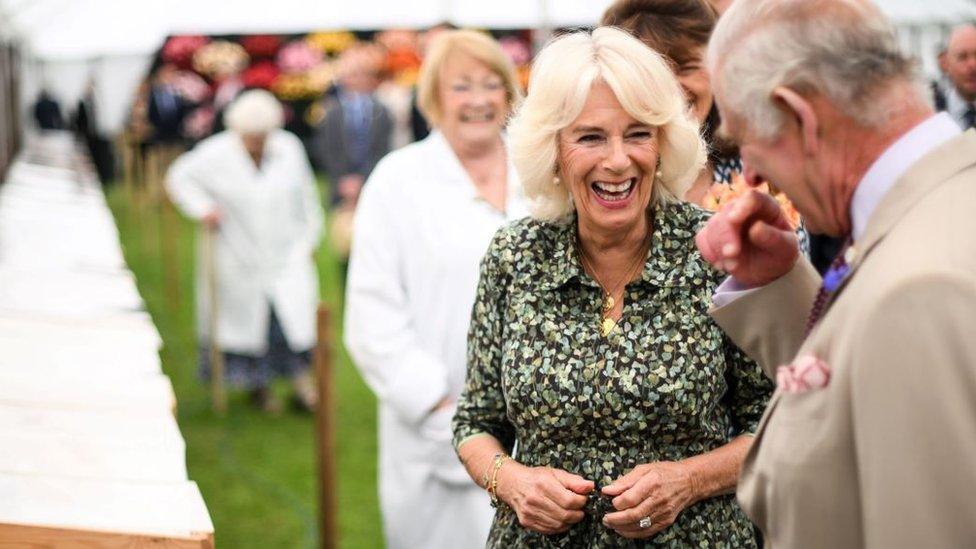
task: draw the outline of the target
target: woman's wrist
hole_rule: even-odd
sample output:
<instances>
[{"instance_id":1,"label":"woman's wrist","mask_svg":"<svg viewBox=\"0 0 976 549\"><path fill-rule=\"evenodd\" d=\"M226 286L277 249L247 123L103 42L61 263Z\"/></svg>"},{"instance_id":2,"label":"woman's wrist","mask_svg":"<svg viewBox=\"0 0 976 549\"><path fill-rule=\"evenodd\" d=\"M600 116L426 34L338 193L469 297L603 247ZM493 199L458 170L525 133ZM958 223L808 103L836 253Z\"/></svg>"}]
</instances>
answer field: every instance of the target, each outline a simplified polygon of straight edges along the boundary
<instances>
[{"instance_id":1,"label":"woman's wrist","mask_svg":"<svg viewBox=\"0 0 976 549\"><path fill-rule=\"evenodd\" d=\"M685 469L685 475L690 497L689 506L702 500L707 499L712 496L709 486L704 474L694 461L684 460L678 463Z\"/></svg>"},{"instance_id":2,"label":"woman's wrist","mask_svg":"<svg viewBox=\"0 0 976 549\"><path fill-rule=\"evenodd\" d=\"M496 473L496 492L497 498L511 507L514 489L517 484L517 479L520 473L524 471L527 467L509 457Z\"/></svg>"}]
</instances>

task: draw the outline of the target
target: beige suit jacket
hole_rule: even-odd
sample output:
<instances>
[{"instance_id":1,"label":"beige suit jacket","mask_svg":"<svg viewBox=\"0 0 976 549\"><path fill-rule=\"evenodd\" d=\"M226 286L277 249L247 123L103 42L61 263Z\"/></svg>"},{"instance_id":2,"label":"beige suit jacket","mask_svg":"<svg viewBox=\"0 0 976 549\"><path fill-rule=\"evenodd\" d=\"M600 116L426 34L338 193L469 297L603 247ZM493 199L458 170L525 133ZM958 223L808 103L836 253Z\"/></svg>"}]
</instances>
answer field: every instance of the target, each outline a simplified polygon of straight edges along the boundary
<instances>
[{"instance_id":1,"label":"beige suit jacket","mask_svg":"<svg viewBox=\"0 0 976 549\"><path fill-rule=\"evenodd\" d=\"M743 467L738 492L740 503L765 534L767 547L798 549L805 548L976 548L976 132L970 131L936 149L910 168L881 201L856 246L858 253L849 275L811 336L803 341L802 328L820 280L804 261L779 281L712 312L721 327L769 372L798 356L815 355L832 369L828 387L798 394L776 393L770 402Z\"/></svg>"}]
</instances>

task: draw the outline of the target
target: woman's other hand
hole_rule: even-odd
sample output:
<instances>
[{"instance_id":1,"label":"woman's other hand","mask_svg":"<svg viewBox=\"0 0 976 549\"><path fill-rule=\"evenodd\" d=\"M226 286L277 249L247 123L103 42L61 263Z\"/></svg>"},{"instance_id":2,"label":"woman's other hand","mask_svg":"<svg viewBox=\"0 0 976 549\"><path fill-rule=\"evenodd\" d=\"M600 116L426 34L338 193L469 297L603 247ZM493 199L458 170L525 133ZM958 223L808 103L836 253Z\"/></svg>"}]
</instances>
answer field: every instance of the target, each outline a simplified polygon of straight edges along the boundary
<instances>
[{"instance_id":1,"label":"woman's other hand","mask_svg":"<svg viewBox=\"0 0 976 549\"><path fill-rule=\"evenodd\" d=\"M593 482L562 470L546 467L528 467L510 460L502 466L497 475L498 486L497 491L498 497L516 511L520 525L527 529L549 535L564 532L584 518L583 508L595 486Z\"/></svg>"},{"instance_id":2,"label":"woman's other hand","mask_svg":"<svg viewBox=\"0 0 976 549\"><path fill-rule=\"evenodd\" d=\"M689 468L679 462L655 462L640 465L601 490L604 495L612 497L612 503L618 511L605 515L603 520L604 524L626 538L637 539L649 538L673 524L680 512L687 508L698 500L697 483ZM650 526L641 527L641 520L646 517L650 517Z\"/></svg>"}]
</instances>

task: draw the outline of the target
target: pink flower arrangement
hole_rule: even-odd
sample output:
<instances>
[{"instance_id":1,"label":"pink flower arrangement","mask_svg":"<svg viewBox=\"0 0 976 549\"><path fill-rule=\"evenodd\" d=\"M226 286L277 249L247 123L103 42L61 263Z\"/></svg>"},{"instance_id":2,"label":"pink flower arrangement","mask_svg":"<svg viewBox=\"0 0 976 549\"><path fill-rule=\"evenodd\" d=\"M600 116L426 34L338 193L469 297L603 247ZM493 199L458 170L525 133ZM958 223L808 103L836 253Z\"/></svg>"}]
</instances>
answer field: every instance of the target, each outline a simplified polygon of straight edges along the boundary
<instances>
[{"instance_id":1,"label":"pink flower arrangement","mask_svg":"<svg viewBox=\"0 0 976 549\"><path fill-rule=\"evenodd\" d=\"M270 61L259 61L246 69L241 75L241 79L245 87L250 88L257 88L270 89L281 73L274 63Z\"/></svg>"},{"instance_id":2,"label":"pink flower arrangement","mask_svg":"<svg viewBox=\"0 0 976 549\"><path fill-rule=\"evenodd\" d=\"M305 41L298 40L289 43L282 47L278 54L277 61L278 65L282 72L291 74L304 72L310 70L320 64L324 60L324 55L322 51L314 48Z\"/></svg>"},{"instance_id":3,"label":"pink flower arrangement","mask_svg":"<svg viewBox=\"0 0 976 549\"><path fill-rule=\"evenodd\" d=\"M177 66L182 69L190 69L194 55L197 50L209 43L209 39L203 36L189 35L170 37L162 48L161 56L163 61Z\"/></svg>"},{"instance_id":4,"label":"pink flower arrangement","mask_svg":"<svg viewBox=\"0 0 976 549\"><path fill-rule=\"evenodd\" d=\"M211 89L205 80L193 72L187 71L179 71L175 76L173 84L179 94L185 99L194 103L199 103L209 98L211 94Z\"/></svg>"},{"instance_id":5,"label":"pink flower arrangement","mask_svg":"<svg viewBox=\"0 0 976 549\"><path fill-rule=\"evenodd\" d=\"M531 60L531 53L528 45L522 40L515 36L506 36L498 40L501 48L516 67L522 66L528 64Z\"/></svg>"},{"instance_id":6,"label":"pink flower arrangement","mask_svg":"<svg viewBox=\"0 0 976 549\"><path fill-rule=\"evenodd\" d=\"M186 118L183 123L183 131L185 135L193 139L200 139L210 134L213 129L215 118L215 113L212 106L200 107L191 112Z\"/></svg>"},{"instance_id":7,"label":"pink flower arrangement","mask_svg":"<svg viewBox=\"0 0 976 549\"><path fill-rule=\"evenodd\" d=\"M280 37L273 35L252 35L241 38L240 43L252 59L271 58L275 56L281 46L282 42Z\"/></svg>"}]
</instances>

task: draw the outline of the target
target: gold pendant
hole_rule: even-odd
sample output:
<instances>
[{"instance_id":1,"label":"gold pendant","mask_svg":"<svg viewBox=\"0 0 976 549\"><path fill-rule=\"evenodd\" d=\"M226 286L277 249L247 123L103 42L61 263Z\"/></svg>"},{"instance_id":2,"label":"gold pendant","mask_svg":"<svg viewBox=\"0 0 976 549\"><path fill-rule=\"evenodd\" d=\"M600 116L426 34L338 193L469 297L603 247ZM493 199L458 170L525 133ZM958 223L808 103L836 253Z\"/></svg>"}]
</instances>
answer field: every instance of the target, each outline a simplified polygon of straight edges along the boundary
<instances>
[{"instance_id":1,"label":"gold pendant","mask_svg":"<svg viewBox=\"0 0 976 549\"><path fill-rule=\"evenodd\" d=\"M615 301L613 297L609 294L607 294L604 301L603 308L605 314L609 314L613 309L615 305Z\"/></svg>"},{"instance_id":2,"label":"gold pendant","mask_svg":"<svg viewBox=\"0 0 976 549\"><path fill-rule=\"evenodd\" d=\"M612 319L608 317L605 317L602 322L601 327L601 333L603 337L607 337L613 330L616 326L616 322Z\"/></svg>"}]
</instances>

